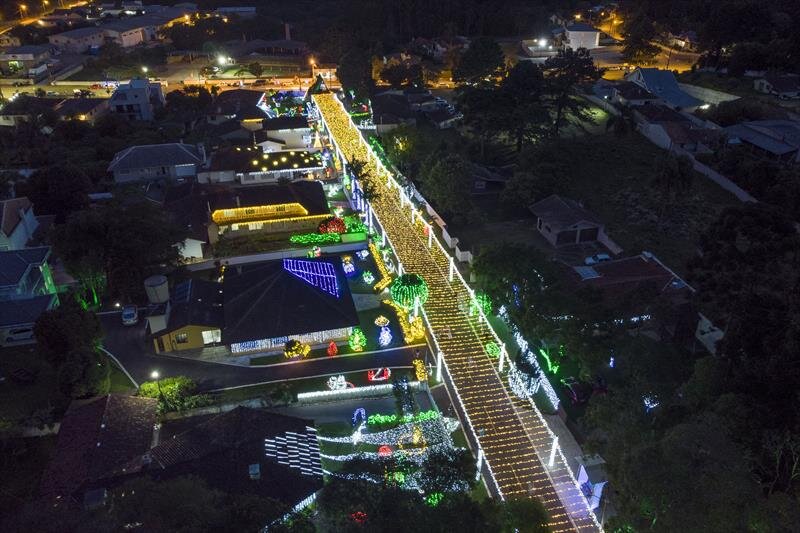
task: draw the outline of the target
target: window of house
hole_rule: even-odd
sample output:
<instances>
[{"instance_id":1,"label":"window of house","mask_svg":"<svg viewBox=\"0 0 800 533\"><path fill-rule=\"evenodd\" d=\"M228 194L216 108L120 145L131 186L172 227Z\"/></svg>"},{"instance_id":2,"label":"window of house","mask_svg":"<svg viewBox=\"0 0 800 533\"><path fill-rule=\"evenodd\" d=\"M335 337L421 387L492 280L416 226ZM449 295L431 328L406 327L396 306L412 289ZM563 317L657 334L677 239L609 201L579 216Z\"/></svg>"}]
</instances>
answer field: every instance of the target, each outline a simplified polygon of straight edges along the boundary
<instances>
[{"instance_id":1,"label":"window of house","mask_svg":"<svg viewBox=\"0 0 800 533\"><path fill-rule=\"evenodd\" d=\"M189 342L189 338L188 333L179 333L175 335L175 340L177 344L184 344Z\"/></svg>"},{"instance_id":2,"label":"window of house","mask_svg":"<svg viewBox=\"0 0 800 533\"><path fill-rule=\"evenodd\" d=\"M217 343L221 342L221 332L218 328L214 330L202 331L203 343L207 345L208 344Z\"/></svg>"}]
</instances>

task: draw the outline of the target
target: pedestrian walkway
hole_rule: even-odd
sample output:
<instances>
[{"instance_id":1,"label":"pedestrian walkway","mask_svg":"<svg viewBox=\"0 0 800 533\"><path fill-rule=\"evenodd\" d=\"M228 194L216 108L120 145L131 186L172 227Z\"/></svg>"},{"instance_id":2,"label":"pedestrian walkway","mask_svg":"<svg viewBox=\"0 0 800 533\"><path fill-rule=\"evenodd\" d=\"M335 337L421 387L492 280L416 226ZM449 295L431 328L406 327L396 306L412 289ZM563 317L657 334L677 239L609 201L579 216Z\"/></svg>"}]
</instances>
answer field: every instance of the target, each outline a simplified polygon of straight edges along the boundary
<instances>
[{"instance_id":1,"label":"pedestrian walkway","mask_svg":"<svg viewBox=\"0 0 800 533\"><path fill-rule=\"evenodd\" d=\"M331 93L313 96L338 154L349 162L356 160L366 163L367 178L375 194L369 201L376 220L385 233L405 271L421 275L428 284L429 298L424 307L430 329L443 355L445 369L466 419L464 428L477 442L486 459L491 482L504 498L534 496L543 503L549 514L549 525L552 532L581 531L596 531L600 529L575 484L567 466L558 454L551 467L546 457L552 444L552 435L541 417L525 402L510 396L505 382L494 368L495 361L486 355L485 346L496 339L487 324L470 313L471 294L469 289L455 278L453 260L438 243L433 242L430 228L378 163L344 109Z\"/></svg>"}]
</instances>

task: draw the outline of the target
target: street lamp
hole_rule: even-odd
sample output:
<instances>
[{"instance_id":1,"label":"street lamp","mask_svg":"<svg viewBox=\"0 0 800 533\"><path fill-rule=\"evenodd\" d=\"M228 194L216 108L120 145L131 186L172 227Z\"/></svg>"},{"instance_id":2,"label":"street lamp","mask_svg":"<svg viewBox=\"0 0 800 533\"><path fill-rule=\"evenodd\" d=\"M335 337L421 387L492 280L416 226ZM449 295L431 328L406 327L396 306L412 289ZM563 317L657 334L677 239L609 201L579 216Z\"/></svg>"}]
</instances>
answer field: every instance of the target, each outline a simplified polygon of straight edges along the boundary
<instances>
[{"instance_id":1,"label":"street lamp","mask_svg":"<svg viewBox=\"0 0 800 533\"><path fill-rule=\"evenodd\" d=\"M24 15L27 11L27 5L25 4L19 4L19 11L20 19L24 19Z\"/></svg>"},{"instance_id":2,"label":"street lamp","mask_svg":"<svg viewBox=\"0 0 800 533\"><path fill-rule=\"evenodd\" d=\"M161 401L164 402L163 392L162 391L159 378L160 376L159 371L155 370L151 372L151 379L155 380L157 385L157 387Z\"/></svg>"},{"instance_id":3,"label":"street lamp","mask_svg":"<svg viewBox=\"0 0 800 533\"><path fill-rule=\"evenodd\" d=\"M141 69L144 74L147 74L148 71L148 67L146 66L142 66Z\"/></svg>"}]
</instances>

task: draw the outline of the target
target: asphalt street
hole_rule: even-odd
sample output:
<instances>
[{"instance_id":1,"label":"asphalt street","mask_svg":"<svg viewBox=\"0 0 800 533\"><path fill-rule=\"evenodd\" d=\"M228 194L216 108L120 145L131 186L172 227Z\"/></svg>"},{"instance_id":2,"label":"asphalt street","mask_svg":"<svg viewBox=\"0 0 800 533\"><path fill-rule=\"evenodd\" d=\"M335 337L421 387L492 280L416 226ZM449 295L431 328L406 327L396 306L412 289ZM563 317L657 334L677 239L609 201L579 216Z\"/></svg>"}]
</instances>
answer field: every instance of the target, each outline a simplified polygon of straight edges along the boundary
<instances>
[{"instance_id":1,"label":"asphalt street","mask_svg":"<svg viewBox=\"0 0 800 533\"><path fill-rule=\"evenodd\" d=\"M289 364L255 367L200 361L165 355L156 355L146 338L144 321L138 326L130 327L122 326L119 313L111 313L100 316L105 336L103 342L104 348L113 355L138 384L148 381L152 372L157 369L161 377L184 375L197 382L201 390L209 390L289 379L368 370L378 367L399 367L410 366L415 355L413 348L401 348L370 354L299 361Z\"/></svg>"}]
</instances>

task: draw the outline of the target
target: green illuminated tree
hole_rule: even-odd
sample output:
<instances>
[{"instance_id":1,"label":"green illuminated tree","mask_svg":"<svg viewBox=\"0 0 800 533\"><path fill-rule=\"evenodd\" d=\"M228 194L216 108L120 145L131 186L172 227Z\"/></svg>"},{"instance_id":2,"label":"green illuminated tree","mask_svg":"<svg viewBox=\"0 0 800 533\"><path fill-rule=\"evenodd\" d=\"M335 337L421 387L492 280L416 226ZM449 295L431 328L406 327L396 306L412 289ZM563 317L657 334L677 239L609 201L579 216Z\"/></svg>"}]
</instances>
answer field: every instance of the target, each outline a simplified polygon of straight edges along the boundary
<instances>
[{"instance_id":1,"label":"green illuminated tree","mask_svg":"<svg viewBox=\"0 0 800 533\"><path fill-rule=\"evenodd\" d=\"M404 274L396 278L390 287L390 292L394 301L399 305L407 310L413 309L417 301L420 306L425 304L428 298L428 288L427 284L421 276L413 274Z\"/></svg>"}]
</instances>

